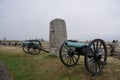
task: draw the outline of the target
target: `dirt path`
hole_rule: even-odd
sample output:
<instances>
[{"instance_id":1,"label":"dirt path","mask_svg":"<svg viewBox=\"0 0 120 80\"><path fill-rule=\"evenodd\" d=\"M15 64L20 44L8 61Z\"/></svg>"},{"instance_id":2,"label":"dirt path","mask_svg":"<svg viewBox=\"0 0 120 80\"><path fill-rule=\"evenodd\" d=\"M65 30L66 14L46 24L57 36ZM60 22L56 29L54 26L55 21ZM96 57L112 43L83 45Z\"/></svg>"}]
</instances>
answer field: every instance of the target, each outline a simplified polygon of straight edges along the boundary
<instances>
[{"instance_id":1,"label":"dirt path","mask_svg":"<svg viewBox=\"0 0 120 80\"><path fill-rule=\"evenodd\" d=\"M0 60L0 80L12 80L12 78L8 72L4 63Z\"/></svg>"}]
</instances>

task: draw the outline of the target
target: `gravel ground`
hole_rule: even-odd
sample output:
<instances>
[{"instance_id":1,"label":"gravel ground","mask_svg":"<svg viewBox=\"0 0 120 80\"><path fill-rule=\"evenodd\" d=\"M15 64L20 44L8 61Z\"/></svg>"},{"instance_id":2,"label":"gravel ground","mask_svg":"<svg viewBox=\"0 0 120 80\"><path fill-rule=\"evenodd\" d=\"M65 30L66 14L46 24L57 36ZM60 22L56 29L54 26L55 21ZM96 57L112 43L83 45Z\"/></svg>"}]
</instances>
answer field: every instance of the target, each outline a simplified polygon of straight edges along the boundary
<instances>
[{"instance_id":1,"label":"gravel ground","mask_svg":"<svg viewBox=\"0 0 120 80\"><path fill-rule=\"evenodd\" d=\"M0 62L0 80L12 80L12 78L6 68L5 64L1 61Z\"/></svg>"}]
</instances>

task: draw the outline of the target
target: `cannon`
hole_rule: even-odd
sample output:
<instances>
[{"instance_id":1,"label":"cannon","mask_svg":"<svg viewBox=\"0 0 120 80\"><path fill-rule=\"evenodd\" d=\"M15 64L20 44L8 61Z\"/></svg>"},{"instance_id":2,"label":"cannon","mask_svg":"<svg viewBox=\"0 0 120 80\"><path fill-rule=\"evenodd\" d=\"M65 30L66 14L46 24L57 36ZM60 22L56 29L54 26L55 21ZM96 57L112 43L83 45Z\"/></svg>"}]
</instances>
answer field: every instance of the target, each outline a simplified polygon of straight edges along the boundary
<instances>
[{"instance_id":1,"label":"cannon","mask_svg":"<svg viewBox=\"0 0 120 80\"><path fill-rule=\"evenodd\" d=\"M41 45L40 41L36 40L25 40L27 41L23 41L22 44L22 49L25 53L35 55L40 53L42 49L42 45Z\"/></svg>"},{"instance_id":2,"label":"cannon","mask_svg":"<svg viewBox=\"0 0 120 80\"><path fill-rule=\"evenodd\" d=\"M88 72L92 74L94 76L99 74L102 70L106 64L107 58L107 49L105 43L102 39L95 39L93 40L88 44L82 43L81 43L77 41L73 40L68 40L64 41L64 42L61 46L59 52L59 56L61 61L65 66L70 67L76 65L79 60L81 55L84 56L84 60L85 66Z\"/></svg>"},{"instance_id":3,"label":"cannon","mask_svg":"<svg viewBox=\"0 0 120 80\"><path fill-rule=\"evenodd\" d=\"M27 41L22 41L22 49L25 53L33 55L37 55L38 54L42 51L47 52L45 53L49 53L50 52L42 48L42 45L40 41L38 40L25 40Z\"/></svg>"}]
</instances>

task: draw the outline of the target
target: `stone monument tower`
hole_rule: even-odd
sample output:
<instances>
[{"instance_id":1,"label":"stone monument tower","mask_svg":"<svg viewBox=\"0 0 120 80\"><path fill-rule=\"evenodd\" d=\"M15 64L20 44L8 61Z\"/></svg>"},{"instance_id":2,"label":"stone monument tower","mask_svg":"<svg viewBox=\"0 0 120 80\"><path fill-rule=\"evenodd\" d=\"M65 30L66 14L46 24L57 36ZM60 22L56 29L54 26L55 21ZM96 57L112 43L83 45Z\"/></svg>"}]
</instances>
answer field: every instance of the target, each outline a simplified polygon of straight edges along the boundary
<instances>
[{"instance_id":1,"label":"stone monument tower","mask_svg":"<svg viewBox=\"0 0 120 80\"><path fill-rule=\"evenodd\" d=\"M49 43L50 50L50 54L57 56L59 56L59 51L60 47L65 40L67 40L67 34L65 21L61 19L55 19L51 21L50 24L50 28L49 41L50 45Z\"/></svg>"}]
</instances>

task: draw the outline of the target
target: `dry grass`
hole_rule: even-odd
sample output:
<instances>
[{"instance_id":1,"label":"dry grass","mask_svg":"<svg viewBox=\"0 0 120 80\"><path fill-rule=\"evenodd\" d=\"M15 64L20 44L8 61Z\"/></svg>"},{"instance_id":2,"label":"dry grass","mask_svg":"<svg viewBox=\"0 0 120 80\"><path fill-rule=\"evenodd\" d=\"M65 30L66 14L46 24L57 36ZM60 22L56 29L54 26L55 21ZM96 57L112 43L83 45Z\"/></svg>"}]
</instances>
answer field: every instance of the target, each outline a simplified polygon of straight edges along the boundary
<instances>
[{"instance_id":1,"label":"dry grass","mask_svg":"<svg viewBox=\"0 0 120 80\"><path fill-rule=\"evenodd\" d=\"M9 68L12 67L10 66L16 64L13 62L11 62L11 65L7 65L8 69L10 69L11 72L14 78L14 80L120 80L120 59L115 58L111 57L108 57L107 63L108 63L103 70L103 72L99 75L95 77L92 77L87 71L84 65L84 60L82 56L81 58L76 66L72 67L68 67L70 68L64 66L59 59L59 58L52 56L46 53L41 53L37 55L34 56L24 53L21 48L9 47L0 47L0 51L4 52L4 54L2 53L0 53L1 54L0 56L4 56L11 55L12 58L15 58L16 62L18 59L22 61L21 62L19 65L19 68L21 65L23 69L22 69L17 68L17 65L15 66L15 68ZM9 61L4 60L4 58L0 57L6 64ZM24 65L23 67L22 63L23 61ZM16 63L17 64L19 64L17 62ZM24 70L26 71L21 71ZM25 75L27 76L22 76ZM18 70L16 69L20 69ZM25 73L26 72L28 73Z\"/></svg>"}]
</instances>

